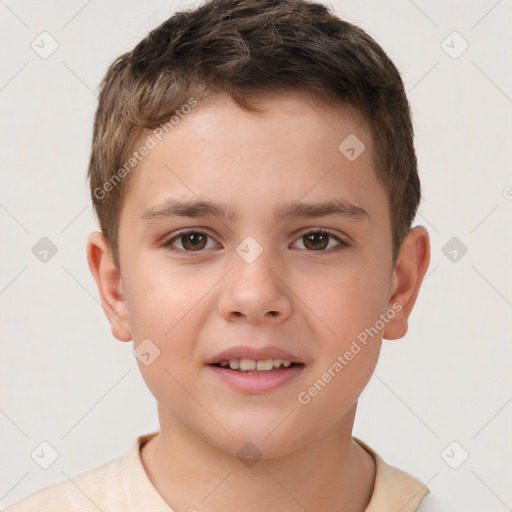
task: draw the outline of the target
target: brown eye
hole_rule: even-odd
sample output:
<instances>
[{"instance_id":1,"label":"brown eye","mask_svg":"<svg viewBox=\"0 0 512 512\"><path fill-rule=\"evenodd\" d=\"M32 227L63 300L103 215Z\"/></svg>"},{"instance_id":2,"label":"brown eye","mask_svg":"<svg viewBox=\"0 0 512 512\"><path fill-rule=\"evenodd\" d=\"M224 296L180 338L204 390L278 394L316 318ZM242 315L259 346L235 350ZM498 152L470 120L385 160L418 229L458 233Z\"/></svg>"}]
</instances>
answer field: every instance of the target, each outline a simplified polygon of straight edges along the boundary
<instances>
[{"instance_id":1,"label":"brown eye","mask_svg":"<svg viewBox=\"0 0 512 512\"><path fill-rule=\"evenodd\" d=\"M330 252L331 248L334 251L348 246L349 244L333 234L325 231L317 230L319 231L312 231L302 236L300 240L302 241L304 248L310 251L325 252ZM332 241L336 242L333 248Z\"/></svg>"},{"instance_id":2,"label":"brown eye","mask_svg":"<svg viewBox=\"0 0 512 512\"><path fill-rule=\"evenodd\" d=\"M201 251L207 247L207 242L210 237L206 234L201 232L194 231L190 231L179 234L171 239L164 244L167 246L171 246L176 249L188 252L197 252ZM175 243L181 244L181 248L180 246Z\"/></svg>"},{"instance_id":3,"label":"brown eye","mask_svg":"<svg viewBox=\"0 0 512 512\"><path fill-rule=\"evenodd\" d=\"M188 233L190 234L181 235L180 239L182 240L183 246L186 250L200 250L204 248L206 244L207 236L199 233Z\"/></svg>"}]
</instances>

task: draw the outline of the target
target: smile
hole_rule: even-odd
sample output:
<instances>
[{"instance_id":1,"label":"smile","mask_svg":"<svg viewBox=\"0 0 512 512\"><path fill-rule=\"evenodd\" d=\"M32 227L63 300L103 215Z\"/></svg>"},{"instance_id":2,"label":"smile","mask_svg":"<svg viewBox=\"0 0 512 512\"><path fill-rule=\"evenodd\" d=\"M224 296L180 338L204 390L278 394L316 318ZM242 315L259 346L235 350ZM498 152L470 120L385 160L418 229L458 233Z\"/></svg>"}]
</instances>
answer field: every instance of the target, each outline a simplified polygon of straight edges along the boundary
<instances>
[{"instance_id":1,"label":"smile","mask_svg":"<svg viewBox=\"0 0 512 512\"><path fill-rule=\"evenodd\" d=\"M262 394L277 390L299 376L306 366L302 363L295 363L288 360L278 359L254 360L241 358L225 360L207 366L219 380L237 391L248 394Z\"/></svg>"}]
</instances>

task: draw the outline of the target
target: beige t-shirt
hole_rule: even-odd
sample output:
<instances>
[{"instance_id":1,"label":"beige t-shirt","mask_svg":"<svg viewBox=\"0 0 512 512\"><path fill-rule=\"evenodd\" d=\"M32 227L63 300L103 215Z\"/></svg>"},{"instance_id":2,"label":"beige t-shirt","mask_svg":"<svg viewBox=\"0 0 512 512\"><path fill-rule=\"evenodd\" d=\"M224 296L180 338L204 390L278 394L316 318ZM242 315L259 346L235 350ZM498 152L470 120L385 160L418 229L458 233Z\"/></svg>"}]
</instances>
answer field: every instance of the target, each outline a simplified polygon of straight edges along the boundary
<instances>
[{"instance_id":1,"label":"beige t-shirt","mask_svg":"<svg viewBox=\"0 0 512 512\"><path fill-rule=\"evenodd\" d=\"M96 512L100 511L105 512L175 512L161 497L151 483L146 473L140 457L140 448L159 432L153 432L138 436L127 454L80 475L40 490L8 507L3 512ZM417 511L423 497L429 493L428 488L409 474L387 464L371 449L363 441L353 438L372 455L376 463L376 477L373 493L366 512L410 512Z\"/></svg>"}]
</instances>

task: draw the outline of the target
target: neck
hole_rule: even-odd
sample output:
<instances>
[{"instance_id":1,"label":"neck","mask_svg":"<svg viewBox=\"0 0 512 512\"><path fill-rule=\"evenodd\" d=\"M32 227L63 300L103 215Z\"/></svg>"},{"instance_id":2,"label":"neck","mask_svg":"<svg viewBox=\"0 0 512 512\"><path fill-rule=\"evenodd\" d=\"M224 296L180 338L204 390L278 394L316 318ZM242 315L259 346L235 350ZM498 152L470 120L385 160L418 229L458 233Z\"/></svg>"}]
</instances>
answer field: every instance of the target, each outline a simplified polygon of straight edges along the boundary
<instances>
[{"instance_id":1,"label":"neck","mask_svg":"<svg viewBox=\"0 0 512 512\"><path fill-rule=\"evenodd\" d=\"M278 457L260 459L253 464L243 464L239 458L197 436L159 408L161 431L142 448L141 455L142 463L151 482L166 503L175 510L210 512L226 512L244 510L264 510L268 512L291 510L314 512L333 510L348 512L363 512L369 503L375 479L375 464L371 455L352 439L351 434L355 412L356 404L342 425L338 425L318 438L311 440L291 453Z\"/></svg>"}]
</instances>

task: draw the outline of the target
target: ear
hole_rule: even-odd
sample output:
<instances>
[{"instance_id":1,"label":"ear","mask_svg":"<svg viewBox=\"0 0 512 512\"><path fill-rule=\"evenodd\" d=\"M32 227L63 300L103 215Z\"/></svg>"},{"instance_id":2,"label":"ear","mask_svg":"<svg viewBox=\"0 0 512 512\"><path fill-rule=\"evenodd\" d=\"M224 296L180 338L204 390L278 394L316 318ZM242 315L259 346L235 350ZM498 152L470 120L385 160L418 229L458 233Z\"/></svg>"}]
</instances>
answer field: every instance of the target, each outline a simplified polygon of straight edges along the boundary
<instances>
[{"instance_id":1,"label":"ear","mask_svg":"<svg viewBox=\"0 0 512 512\"><path fill-rule=\"evenodd\" d=\"M104 312L111 325L112 334L120 341L130 341L132 337L129 324L125 297L122 288L121 276L113 261L110 249L105 239L104 235L100 232L94 232L89 235L87 243L87 258L90 270L95 280L99 293Z\"/></svg>"},{"instance_id":2,"label":"ear","mask_svg":"<svg viewBox=\"0 0 512 512\"><path fill-rule=\"evenodd\" d=\"M387 323L382 336L387 339L400 339L407 333L408 325L408 318L414 306L422 282L430 261L430 245L428 231L422 226L415 226L409 233L403 243L392 275L391 296L388 304L397 314Z\"/></svg>"}]
</instances>

